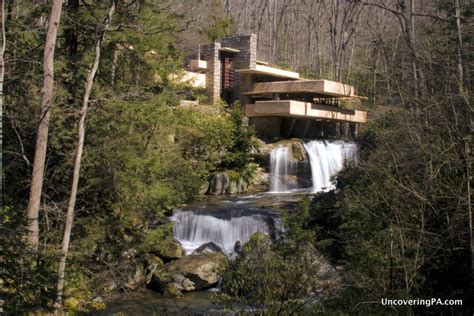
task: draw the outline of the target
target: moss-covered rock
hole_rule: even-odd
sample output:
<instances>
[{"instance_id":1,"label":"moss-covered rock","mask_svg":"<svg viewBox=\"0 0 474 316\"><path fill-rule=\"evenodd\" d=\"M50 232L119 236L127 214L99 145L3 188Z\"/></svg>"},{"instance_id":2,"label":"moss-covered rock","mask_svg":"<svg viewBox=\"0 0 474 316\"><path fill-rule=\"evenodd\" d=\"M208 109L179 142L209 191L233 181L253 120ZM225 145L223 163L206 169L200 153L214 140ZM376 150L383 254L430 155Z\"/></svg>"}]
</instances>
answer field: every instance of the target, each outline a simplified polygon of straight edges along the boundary
<instances>
[{"instance_id":1,"label":"moss-covered rock","mask_svg":"<svg viewBox=\"0 0 474 316\"><path fill-rule=\"evenodd\" d=\"M181 245L177 240L170 238L169 239L165 239L154 245L150 251L152 253L156 255L160 258L167 261L172 260L178 259L182 257L183 257L183 250Z\"/></svg>"},{"instance_id":2,"label":"moss-covered rock","mask_svg":"<svg viewBox=\"0 0 474 316\"><path fill-rule=\"evenodd\" d=\"M65 310L71 313L75 313L75 312L79 311L81 305L81 301L78 299L74 297L69 297L65 299L63 303L63 306Z\"/></svg>"},{"instance_id":3,"label":"moss-covered rock","mask_svg":"<svg viewBox=\"0 0 474 316\"><path fill-rule=\"evenodd\" d=\"M225 194L225 193L228 189L230 185L230 179L228 175L224 172L217 172L211 176L209 183L210 183L209 188L208 194L213 195L218 195Z\"/></svg>"},{"instance_id":4,"label":"moss-covered rock","mask_svg":"<svg viewBox=\"0 0 474 316\"><path fill-rule=\"evenodd\" d=\"M265 171L262 167L257 167L248 186L248 192L264 192L268 191L270 186L270 182L269 173Z\"/></svg>"},{"instance_id":5,"label":"moss-covered rock","mask_svg":"<svg viewBox=\"0 0 474 316\"><path fill-rule=\"evenodd\" d=\"M164 266L164 264L163 260L159 257L151 253L150 253L145 256L146 271L147 269L146 283L148 284L150 281L154 273L160 269Z\"/></svg>"},{"instance_id":6,"label":"moss-covered rock","mask_svg":"<svg viewBox=\"0 0 474 316\"><path fill-rule=\"evenodd\" d=\"M210 287L218 283L220 279L220 273L227 263L227 259L223 253L207 253L206 254L190 255L168 263L161 269L155 272L152 277L148 286L152 289L156 290L164 294L168 292L176 293L175 289L184 292L205 289Z\"/></svg>"},{"instance_id":7,"label":"moss-covered rock","mask_svg":"<svg viewBox=\"0 0 474 316\"><path fill-rule=\"evenodd\" d=\"M106 305L101 297L95 297L88 305L89 309L93 311L100 311L105 310L106 306Z\"/></svg>"},{"instance_id":8,"label":"moss-covered rock","mask_svg":"<svg viewBox=\"0 0 474 316\"><path fill-rule=\"evenodd\" d=\"M168 285L167 283L163 292L163 296L169 298L175 298L182 297L183 295L183 294L174 283L169 283Z\"/></svg>"},{"instance_id":9,"label":"moss-covered rock","mask_svg":"<svg viewBox=\"0 0 474 316\"><path fill-rule=\"evenodd\" d=\"M135 290L145 285L146 277L146 272L143 266L142 262L132 260L129 261L120 263L123 265L121 276L121 285L124 289L129 290Z\"/></svg>"},{"instance_id":10,"label":"moss-covered rock","mask_svg":"<svg viewBox=\"0 0 474 316\"><path fill-rule=\"evenodd\" d=\"M143 241L142 251L146 253L151 253L157 256L166 261L174 260L183 257L183 250L181 245L178 241L173 238L173 227L174 223L168 223L158 227L157 229L150 230L146 232L144 243Z\"/></svg>"},{"instance_id":11,"label":"moss-covered rock","mask_svg":"<svg viewBox=\"0 0 474 316\"><path fill-rule=\"evenodd\" d=\"M228 170L214 173L210 178L209 185L208 194L213 195L234 194L243 193L247 192L248 183L239 173L234 170Z\"/></svg>"}]
</instances>

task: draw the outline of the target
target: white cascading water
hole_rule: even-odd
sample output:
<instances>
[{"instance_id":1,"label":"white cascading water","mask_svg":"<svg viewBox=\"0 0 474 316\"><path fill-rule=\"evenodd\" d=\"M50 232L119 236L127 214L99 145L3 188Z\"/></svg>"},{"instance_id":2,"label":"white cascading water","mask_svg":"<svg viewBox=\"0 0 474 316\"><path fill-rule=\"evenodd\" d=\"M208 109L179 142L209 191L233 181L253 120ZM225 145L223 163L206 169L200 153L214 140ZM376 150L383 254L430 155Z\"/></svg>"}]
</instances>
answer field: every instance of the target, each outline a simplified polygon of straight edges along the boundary
<instances>
[{"instance_id":1,"label":"white cascading water","mask_svg":"<svg viewBox=\"0 0 474 316\"><path fill-rule=\"evenodd\" d=\"M275 193L280 193L287 192L293 189L297 189L297 184L293 181L289 181L289 177L295 175L296 169L296 163L289 159L289 148L282 146L278 146L271 151L270 158L270 192Z\"/></svg>"},{"instance_id":2,"label":"white cascading water","mask_svg":"<svg viewBox=\"0 0 474 316\"><path fill-rule=\"evenodd\" d=\"M327 191L333 189L334 185L331 181L331 177L338 173L343 168L345 163L349 162L356 163L357 161L357 146L354 142L332 141L325 141L316 140L303 144L308 155L309 161L311 166L312 180L313 185L312 190L314 192Z\"/></svg>"},{"instance_id":3,"label":"white cascading water","mask_svg":"<svg viewBox=\"0 0 474 316\"><path fill-rule=\"evenodd\" d=\"M248 241L253 234L258 231L269 233L269 228L267 223L262 215L256 215L233 217L227 220L208 215L197 214L193 211L188 211L176 210L171 218L175 222L174 229L174 236L181 244L186 254L191 253L202 245L206 243L212 242L221 248L227 256L233 256L235 244L238 240L243 244Z\"/></svg>"}]
</instances>

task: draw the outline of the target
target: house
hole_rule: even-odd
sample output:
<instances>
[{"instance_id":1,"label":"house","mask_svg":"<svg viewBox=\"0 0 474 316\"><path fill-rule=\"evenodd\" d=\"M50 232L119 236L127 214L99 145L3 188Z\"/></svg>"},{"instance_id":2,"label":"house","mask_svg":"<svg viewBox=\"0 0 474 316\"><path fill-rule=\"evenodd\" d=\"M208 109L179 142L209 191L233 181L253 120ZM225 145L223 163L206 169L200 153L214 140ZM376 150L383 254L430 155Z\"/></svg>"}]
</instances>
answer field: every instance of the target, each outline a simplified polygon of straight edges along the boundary
<instances>
[{"instance_id":1,"label":"house","mask_svg":"<svg viewBox=\"0 0 474 316\"><path fill-rule=\"evenodd\" d=\"M356 133L358 125L367 122L367 113L360 108L360 100L353 86L329 80L312 80L301 78L299 73L270 66L266 62L258 60L257 51L257 38L256 34L251 34L224 38L218 42L200 45L197 59L190 62L191 72L187 72L186 77L195 78L194 84L204 88L210 100L216 103L220 98L230 104L238 100L245 105L246 115L249 119L249 124L255 128L257 135L263 138L310 138L353 137Z\"/></svg>"}]
</instances>

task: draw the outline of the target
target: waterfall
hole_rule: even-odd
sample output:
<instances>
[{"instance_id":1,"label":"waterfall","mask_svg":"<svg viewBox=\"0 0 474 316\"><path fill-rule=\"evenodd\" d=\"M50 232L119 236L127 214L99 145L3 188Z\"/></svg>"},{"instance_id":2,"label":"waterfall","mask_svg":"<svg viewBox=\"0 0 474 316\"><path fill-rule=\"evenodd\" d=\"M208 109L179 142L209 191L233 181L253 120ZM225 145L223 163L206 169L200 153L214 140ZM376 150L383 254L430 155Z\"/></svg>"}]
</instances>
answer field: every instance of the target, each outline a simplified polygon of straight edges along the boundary
<instances>
[{"instance_id":1,"label":"waterfall","mask_svg":"<svg viewBox=\"0 0 474 316\"><path fill-rule=\"evenodd\" d=\"M175 210L171 219L176 222L174 226L174 236L181 244L186 254L189 254L205 243L212 242L221 248L227 256L232 256L235 252L234 248L237 241L243 243L247 242L254 233L258 231L270 233L270 229L268 221L271 217L260 214L248 214L250 215L241 214L233 215L229 209L226 214L226 218L219 218L215 216L207 214L200 214L195 211L191 211Z\"/></svg>"},{"instance_id":2,"label":"waterfall","mask_svg":"<svg viewBox=\"0 0 474 316\"><path fill-rule=\"evenodd\" d=\"M290 178L295 176L296 168L296 162L289 160L289 148L280 145L273 149L270 155L270 192L277 193L288 192L289 190L297 188L297 182Z\"/></svg>"},{"instance_id":3,"label":"waterfall","mask_svg":"<svg viewBox=\"0 0 474 316\"><path fill-rule=\"evenodd\" d=\"M308 155L311 167L312 178L313 186L312 191L315 192L326 191L334 188L334 185L331 181L331 177L338 173L344 166L345 162L357 162L357 148L356 144L352 142L334 141L324 141L314 140L304 145Z\"/></svg>"}]
</instances>

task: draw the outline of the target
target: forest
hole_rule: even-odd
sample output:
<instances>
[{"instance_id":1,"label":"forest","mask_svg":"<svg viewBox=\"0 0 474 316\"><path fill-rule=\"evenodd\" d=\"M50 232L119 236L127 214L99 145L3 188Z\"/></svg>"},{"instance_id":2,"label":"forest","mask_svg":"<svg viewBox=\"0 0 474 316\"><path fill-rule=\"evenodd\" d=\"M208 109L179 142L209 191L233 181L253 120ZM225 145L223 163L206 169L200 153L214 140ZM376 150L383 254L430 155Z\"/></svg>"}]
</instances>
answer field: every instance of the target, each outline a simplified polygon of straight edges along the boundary
<instances>
[{"instance_id":1,"label":"forest","mask_svg":"<svg viewBox=\"0 0 474 316\"><path fill-rule=\"evenodd\" d=\"M2 117L2 198L0 214L0 312L9 315L373 315L472 315L474 311L474 248L472 200L472 82L474 22L472 0L5 0L1 2L0 82ZM241 34L256 34L257 60L312 80L332 80L356 87L358 108L367 112L367 123L358 125L356 135L342 140L357 147L357 163L347 163L331 177L332 189L275 194L271 184L279 144L290 147L299 169L312 158L307 140L261 139L249 122L243 102L212 101L204 87L192 86L180 79L204 50L203 45ZM224 235L244 225L257 228L245 240L232 238L230 247L221 235L222 244L202 242L190 255L182 238L190 234L176 223L224 227ZM402 300L433 299L463 303L383 305L383 299Z\"/></svg>"}]
</instances>

